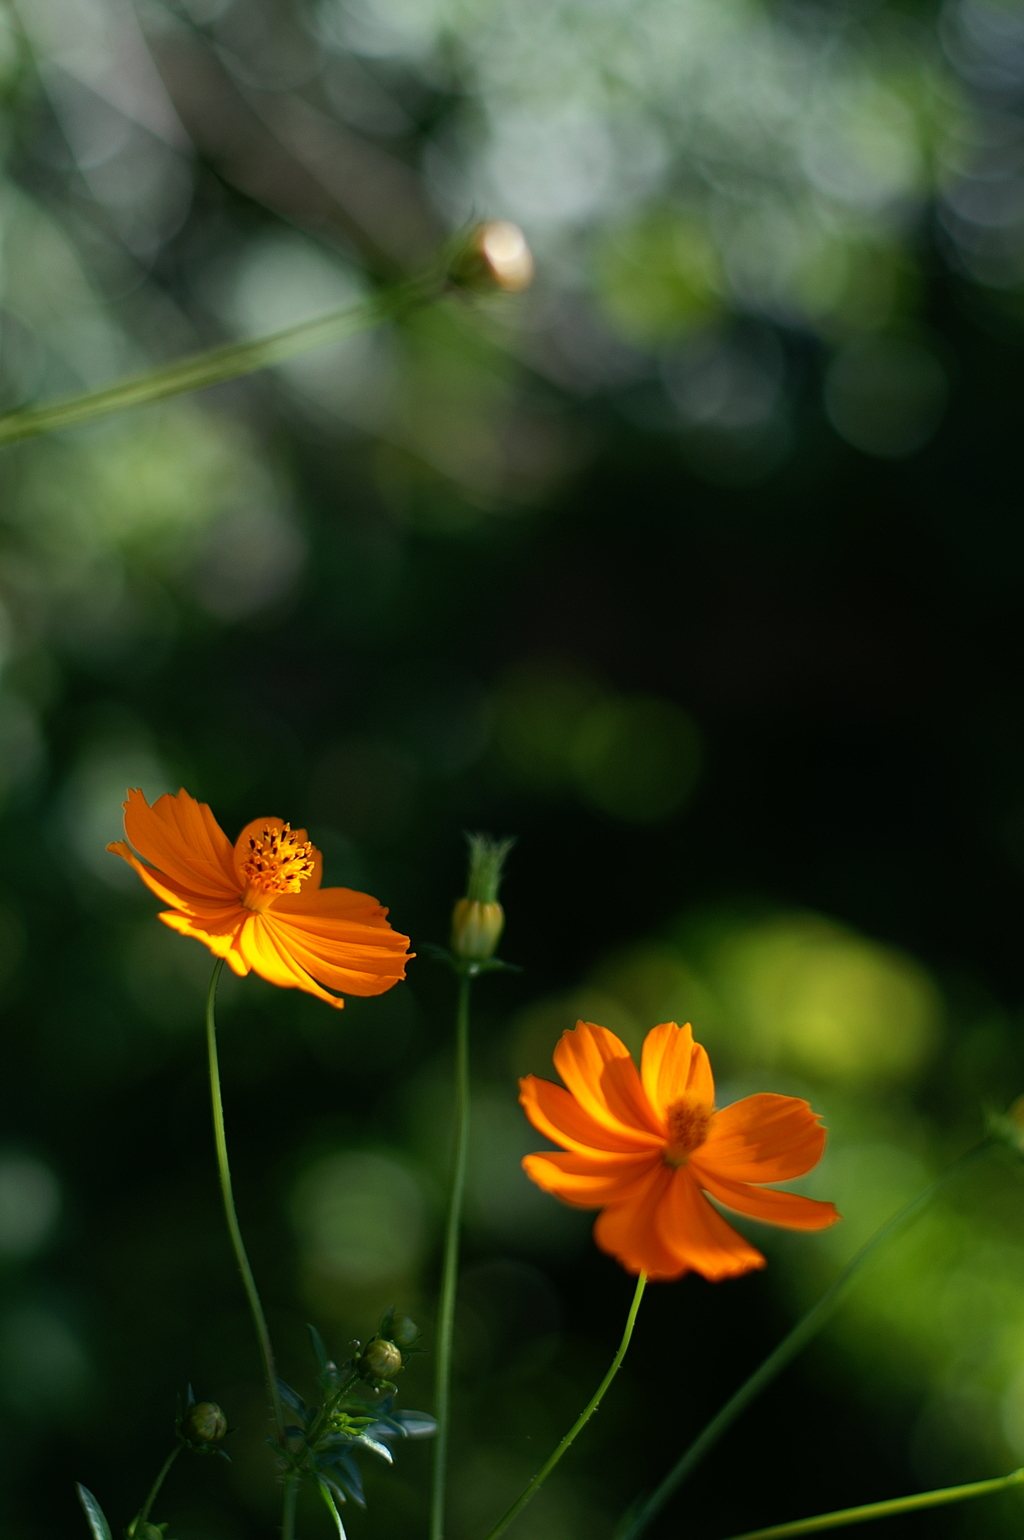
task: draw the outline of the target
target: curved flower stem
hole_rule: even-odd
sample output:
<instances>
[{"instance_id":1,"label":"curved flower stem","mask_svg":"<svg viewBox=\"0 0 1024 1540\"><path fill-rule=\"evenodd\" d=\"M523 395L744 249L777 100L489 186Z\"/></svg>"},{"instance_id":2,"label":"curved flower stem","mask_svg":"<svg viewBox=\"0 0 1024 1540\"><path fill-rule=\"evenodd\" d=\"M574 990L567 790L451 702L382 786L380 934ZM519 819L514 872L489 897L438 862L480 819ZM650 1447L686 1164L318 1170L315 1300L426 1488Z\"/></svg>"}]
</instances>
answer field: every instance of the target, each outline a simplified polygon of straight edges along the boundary
<instances>
[{"instance_id":1,"label":"curved flower stem","mask_svg":"<svg viewBox=\"0 0 1024 1540\"><path fill-rule=\"evenodd\" d=\"M653 1493L639 1505L628 1511L616 1533L616 1540L636 1540L736 1419L809 1342L826 1323L865 1264L889 1241L901 1232L928 1206L935 1196L974 1159L994 1145L990 1136L966 1152L893 1216L858 1251L841 1274L701 1432Z\"/></svg>"},{"instance_id":2,"label":"curved flower stem","mask_svg":"<svg viewBox=\"0 0 1024 1540\"><path fill-rule=\"evenodd\" d=\"M836 1511L743 1533L731 1540L782 1540L787 1537L809 1534L890 1516L962 1501L1001 1491L1024 1482L1024 1467L1004 1477L990 1479Z\"/></svg>"},{"instance_id":3,"label":"curved flower stem","mask_svg":"<svg viewBox=\"0 0 1024 1540\"><path fill-rule=\"evenodd\" d=\"M134 1536L137 1528L147 1520L165 1479L180 1451L182 1445L178 1444L170 1453L163 1464L138 1515L133 1519L126 1532L129 1540Z\"/></svg>"},{"instance_id":4,"label":"curved flower stem","mask_svg":"<svg viewBox=\"0 0 1024 1540\"><path fill-rule=\"evenodd\" d=\"M437 1328L437 1352L435 1376L435 1406L436 1424L430 1516L430 1540L443 1540L448 1446L449 1440L454 1320L457 1285L461 1219L464 1195L470 1116L469 1034L469 1010L472 975L467 971L460 975L456 1017L455 1116L455 1137L448 1213L446 1227Z\"/></svg>"},{"instance_id":5,"label":"curved flower stem","mask_svg":"<svg viewBox=\"0 0 1024 1540\"><path fill-rule=\"evenodd\" d=\"M239 1226L234 1201L226 1138L216 1038L215 1007L216 990L224 964L223 959L218 959L214 967L206 1001L206 1029L213 1119L219 1176L227 1225L259 1341L278 1443L283 1451L287 1446L283 1409L278 1387L274 1356L266 1320Z\"/></svg>"},{"instance_id":6,"label":"curved flower stem","mask_svg":"<svg viewBox=\"0 0 1024 1540\"><path fill-rule=\"evenodd\" d=\"M537 1492L600 1405L604 1396L617 1374L628 1348L647 1281L647 1274L642 1272L639 1276L620 1345L607 1372L595 1393L579 1417L541 1469L489 1533L485 1540L496 1540Z\"/></svg>"},{"instance_id":7,"label":"curved flower stem","mask_svg":"<svg viewBox=\"0 0 1024 1540\"><path fill-rule=\"evenodd\" d=\"M337 310L259 338L222 345L133 378L50 403L22 408L0 415L0 445L54 431L160 399L198 390L260 370L302 353L338 341L436 298L443 292L445 277L439 269L387 288L356 305Z\"/></svg>"}]
</instances>

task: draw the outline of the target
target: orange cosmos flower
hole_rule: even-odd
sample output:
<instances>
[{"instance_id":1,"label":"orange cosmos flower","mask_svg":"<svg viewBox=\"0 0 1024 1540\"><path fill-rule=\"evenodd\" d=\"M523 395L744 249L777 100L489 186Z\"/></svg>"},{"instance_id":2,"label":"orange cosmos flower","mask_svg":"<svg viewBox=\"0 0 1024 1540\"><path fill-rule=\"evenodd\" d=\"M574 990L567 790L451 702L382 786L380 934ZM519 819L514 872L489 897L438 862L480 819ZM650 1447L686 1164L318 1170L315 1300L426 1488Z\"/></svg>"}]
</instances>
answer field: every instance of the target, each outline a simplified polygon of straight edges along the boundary
<instances>
[{"instance_id":1,"label":"orange cosmos flower","mask_svg":"<svg viewBox=\"0 0 1024 1540\"><path fill-rule=\"evenodd\" d=\"M741 1214L790 1228L814 1230L829 1226L840 1217L833 1205L758 1185L803 1175L820 1160L826 1134L806 1100L759 1093L716 1112L712 1071L705 1049L693 1040L691 1025L661 1024L646 1036L639 1075L626 1046L610 1030L581 1021L561 1037L553 1061L568 1090L531 1075L521 1080L521 1103L534 1127L568 1152L528 1154L522 1163L532 1181L574 1207L603 1209L594 1227L594 1241L632 1273L668 1280L693 1270L715 1281L765 1266L764 1257L717 1213L703 1193Z\"/></svg>"},{"instance_id":2,"label":"orange cosmos flower","mask_svg":"<svg viewBox=\"0 0 1024 1540\"><path fill-rule=\"evenodd\" d=\"M242 977L252 970L275 985L304 990L340 1009L345 1002L320 985L362 996L379 995L405 976L409 940L391 929L384 909L371 896L344 888L321 888L322 855L306 838L306 832L274 818L259 818L246 825L233 847L207 807L185 792L161 795L151 807L140 790L129 790L125 810L125 832L140 861L126 842L111 843L108 850L123 857L158 897L173 907L158 917L171 928L199 940Z\"/></svg>"}]
</instances>

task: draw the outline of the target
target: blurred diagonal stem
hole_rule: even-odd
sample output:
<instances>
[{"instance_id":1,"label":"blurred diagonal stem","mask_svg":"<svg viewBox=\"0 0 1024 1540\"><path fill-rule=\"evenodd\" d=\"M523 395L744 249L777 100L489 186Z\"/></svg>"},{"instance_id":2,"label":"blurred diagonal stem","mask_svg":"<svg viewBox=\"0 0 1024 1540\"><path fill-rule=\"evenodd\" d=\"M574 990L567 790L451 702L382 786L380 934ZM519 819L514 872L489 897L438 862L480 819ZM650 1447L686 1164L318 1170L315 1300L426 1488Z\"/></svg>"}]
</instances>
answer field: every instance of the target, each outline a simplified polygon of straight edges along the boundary
<instances>
[{"instance_id":1,"label":"blurred diagonal stem","mask_svg":"<svg viewBox=\"0 0 1024 1540\"><path fill-rule=\"evenodd\" d=\"M829 1319L864 1266L915 1219L953 1178L998 1141L988 1136L957 1159L928 1186L887 1221L854 1256L838 1278L708 1424L652 1494L627 1512L616 1533L616 1540L636 1540L744 1410L797 1355Z\"/></svg>"},{"instance_id":2,"label":"blurred diagonal stem","mask_svg":"<svg viewBox=\"0 0 1024 1540\"><path fill-rule=\"evenodd\" d=\"M224 964L224 959L218 959L215 964L207 996L206 1009L207 1044L213 1120L219 1176L228 1230L244 1286L263 1358L265 1376L273 1413L277 1441L282 1451L287 1449L287 1437L273 1351L266 1319L242 1237L235 1207L227 1146L216 1037L215 1004L217 987ZM291 1486L286 1484L285 1494L287 1511L287 1501Z\"/></svg>"},{"instance_id":3,"label":"blurred diagonal stem","mask_svg":"<svg viewBox=\"0 0 1024 1540\"><path fill-rule=\"evenodd\" d=\"M803 1535L870 1521L876 1519L959 1502L1005 1490L1024 1482L1024 1467L1005 1476L845 1509L743 1533L731 1540L782 1540L786 1537Z\"/></svg>"},{"instance_id":4,"label":"blurred diagonal stem","mask_svg":"<svg viewBox=\"0 0 1024 1540\"><path fill-rule=\"evenodd\" d=\"M447 279L441 267L383 290L356 305L329 312L316 318L252 340L222 345L130 379L47 404L25 407L0 415L0 446L58 430L154 401L198 390L263 369L310 350L336 342L441 296Z\"/></svg>"},{"instance_id":5,"label":"blurred diagonal stem","mask_svg":"<svg viewBox=\"0 0 1024 1540\"><path fill-rule=\"evenodd\" d=\"M628 1348L648 1276L642 1272L638 1279L623 1335L618 1350L602 1382L580 1416L541 1469L489 1533L485 1540L496 1540L537 1492L599 1406L606 1392L617 1374Z\"/></svg>"},{"instance_id":6,"label":"blurred diagonal stem","mask_svg":"<svg viewBox=\"0 0 1024 1540\"><path fill-rule=\"evenodd\" d=\"M459 1245L467 1160L470 1108L469 1044L471 974L468 970L460 974L456 1015L455 1118L455 1137L448 1213L446 1226L437 1329L437 1352L435 1382L435 1404L436 1426L430 1518L430 1540L442 1540L444 1529L446 1482L450 1421L454 1319L459 1259Z\"/></svg>"},{"instance_id":7,"label":"blurred diagonal stem","mask_svg":"<svg viewBox=\"0 0 1024 1540\"><path fill-rule=\"evenodd\" d=\"M166 1477L180 1452L182 1446L178 1444L170 1453L164 1462L148 1494L143 1506L136 1517L130 1524L126 1531L127 1540L132 1540L139 1526L146 1522Z\"/></svg>"}]
</instances>

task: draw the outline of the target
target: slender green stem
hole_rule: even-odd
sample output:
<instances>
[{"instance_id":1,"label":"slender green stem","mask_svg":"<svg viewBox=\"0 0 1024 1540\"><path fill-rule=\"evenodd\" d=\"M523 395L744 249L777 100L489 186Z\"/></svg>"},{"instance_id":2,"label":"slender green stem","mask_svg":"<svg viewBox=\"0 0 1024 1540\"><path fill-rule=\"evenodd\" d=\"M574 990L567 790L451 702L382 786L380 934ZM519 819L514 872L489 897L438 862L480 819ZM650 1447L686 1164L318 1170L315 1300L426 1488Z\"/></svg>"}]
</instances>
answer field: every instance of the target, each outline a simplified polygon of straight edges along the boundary
<instances>
[{"instance_id":1,"label":"slender green stem","mask_svg":"<svg viewBox=\"0 0 1024 1540\"><path fill-rule=\"evenodd\" d=\"M198 390L263 369L302 353L338 341L440 296L445 282L435 270L416 278L390 287L356 305L337 310L259 338L223 345L185 358L142 375L50 403L21 408L0 415L0 445L61 429L146 403Z\"/></svg>"},{"instance_id":2,"label":"slender green stem","mask_svg":"<svg viewBox=\"0 0 1024 1540\"><path fill-rule=\"evenodd\" d=\"M607 1373L593 1396L577 1420L539 1471L516 1500L487 1535L486 1540L496 1540L537 1492L597 1409L616 1375L626 1354L647 1280L647 1274L640 1273L621 1342Z\"/></svg>"},{"instance_id":3,"label":"slender green stem","mask_svg":"<svg viewBox=\"0 0 1024 1540\"><path fill-rule=\"evenodd\" d=\"M299 1478L296 1472L290 1471L285 1475L282 1511L282 1540L294 1540L296 1506L299 1487Z\"/></svg>"},{"instance_id":4,"label":"slender green stem","mask_svg":"<svg viewBox=\"0 0 1024 1540\"><path fill-rule=\"evenodd\" d=\"M282 1404L278 1387L274 1356L266 1320L239 1226L234 1200L226 1138L216 1038L215 1007L216 991L224 961L220 958L215 964L207 996L206 1011L207 1043L213 1119L219 1175L227 1225L259 1341L278 1443L282 1449L286 1446L285 1424Z\"/></svg>"},{"instance_id":5,"label":"slender green stem","mask_svg":"<svg viewBox=\"0 0 1024 1540\"><path fill-rule=\"evenodd\" d=\"M964 1167L994 1144L988 1137L959 1158L889 1220L862 1247L830 1287L705 1427L654 1492L645 1500L627 1512L616 1534L616 1540L636 1540L737 1418L825 1325L863 1267L886 1243L902 1232Z\"/></svg>"},{"instance_id":6,"label":"slender green stem","mask_svg":"<svg viewBox=\"0 0 1024 1540\"><path fill-rule=\"evenodd\" d=\"M1004 1490L1024 1482L1024 1467L1006 1476L840 1510L752 1531L736 1536L731 1540L781 1540L785 1537L803 1535L966 1500Z\"/></svg>"},{"instance_id":7,"label":"slender green stem","mask_svg":"<svg viewBox=\"0 0 1024 1540\"><path fill-rule=\"evenodd\" d=\"M458 1272L461 1219L464 1195L470 1118L469 1017L471 975L467 972L460 976L456 1017L455 1116L455 1136L448 1215L446 1227L436 1339L435 1400L436 1427L430 1517L430 1540L444 1540L445 1497L450 1421L454 1320Z\"/></svg>"},{"instance_id":8,"label":"slender green stem","mask_svg":"<svg viewBox=\"0 0 1024 1540\"><path fill-rule=\"evenodd\" d=\"M151 1488L143 1506L136 1517L132 1521L127 1530L128 1540L132 1540L136 1532L137 1527L146 1522L165 1479L180 1451L182 1445L178 1444L170 1453L164 1462Z\"/></svg>"}]
</instances>

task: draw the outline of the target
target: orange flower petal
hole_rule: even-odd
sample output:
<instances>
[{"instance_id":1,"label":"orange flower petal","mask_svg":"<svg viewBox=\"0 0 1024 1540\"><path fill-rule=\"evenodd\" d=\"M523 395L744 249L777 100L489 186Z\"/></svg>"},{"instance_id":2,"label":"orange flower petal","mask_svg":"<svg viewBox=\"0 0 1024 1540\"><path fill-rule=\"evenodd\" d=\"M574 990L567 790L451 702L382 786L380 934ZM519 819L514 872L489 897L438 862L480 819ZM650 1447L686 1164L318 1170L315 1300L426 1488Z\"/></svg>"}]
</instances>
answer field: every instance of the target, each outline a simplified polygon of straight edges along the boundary
<instances>
[{"instance_id":1,"label":"orange flower petal","mask_svg":"<svg viewBox=\"0 0 1024 1540\"><path fill-rule=\"evenodd\" d=\"M707 1138L699 1151L700 1164L705 1169L730 1180L762 1183L780 1181L803 1175L819 1161L825 1147L826 1132L806 1100L762 1092L743 1099L713 1115Z\"/></svg>"},{"instance_id":2,"label":"orange flower petal","mask_svg":"<svg viewBox=\"0 0 1024 1540\"><path fill-rule=\"evenodd\" d=\"M792 1193L725 1179L705 1170L695 1156L691 1161L690 1168L698 1182L718 1201L735 1211L768 1223L803 1230L817 1230L829 1227L841 1218L833 1203L814 1200Z\"/></svg>"},{"instance_id":3,"label":"orange flower petal","mask_svg":"<svg viewBox=\"0 0 1024 1540\"><path fill-rule=\"evenodd\" d=\"M655 1225L662 1242L677 1258L675 1277L688 1270L696 1271L710 1281L718 1281L764 1267L765 1259L749 1242L726 1222L703 1196L691 1168L681 1167L674 1172L673 1179L656 1211Z\"/></svg>"},{"instance_id":4,"label":"orange flower petal","mask_svg":"<svg viewBox=\"0 0 1024 1540\"><path fill-rule=\"evenodd\" d=\"M663 1126L651 1107L628 1049L616 1035L603 1027L580 1021L575 1029L564 1032L554 1051L554 1065L570 1092L593 1117L614 1129L630 1129L647 1133L660 1140L664 1138Z\"/></svg>"},{"instance_id":5,"label":"orange flower petal","mask_svg":"<svg viewBox=\"0 0 1024 1540\"><path fill-rule=\"evenodd\" d=\"M642 1048L641 1080L648 1099L658 1118L664 1121L669 1106L687 1095L711 1108L714 1103L714 1081L708 1057L702 1045L694 1042L690 1023L680 1027L674 1022L657 1025L647 1035Z\"/></svg>"},{"instance_id":6,"label":"orange flower petal","mask_svg":"<svg viewBox=\"0 0 1024 1540\"><path fill-rule=\"evenodd\" d=\"M219 922L200 918L174 911L159 913L158 918L172 930L202 942L216 957L225 958L233 970L242 977L249 973L250 965L242 958L237 945L238 935L244 923L242 911L232 913Z\"/></svg>"},{"instance_id":7,"label":"orange flower petal","mask_svg":"<svg viewBox=\"0 0 1024 1540\"><path fill-rule=\"evenodd\" d=\"M117 841L109 844L106 848L108 852L117 854L130 864L150 890L163 901L183 910L198 912L223 913L229 908L239 910L238 900L220 895L215 896L197 892L147 866L137 858L125 842Z\"/></svg>"},{"instance_id":8,"label":"orange flower petal","mask_svg":"<svg viewBox=\"0 0 1024 1540\"><path fill-rule=\"evenodd\" d=\"M238 898L239 889L233 866L231 845L206 805L198 802L182 789L177 795L163 794L150 807L141 790L129 790L124 817L126 838L142 858L184 888L205 896L224 899L231 894Z\"/></svg>"},{"instance_id":9,"label":"orange flower petal","mask_svg":"<svg viewBox=\"0 0 1024 1540\"><path fill-rule=\"evenodd\" d=\"M628 1201L611 1204L604 1208L595 1223L592 1236L598 1246L617 1260L631 1274L646 1272L650 1277L665 1279L679 1276L687 1267L680 1265L674 1251L665 1245L656 1226L657 1210L675 1175L671 1168L660 1162L652 1167L648 1176L638 1181Z\"/></svg>"},{"instance_id":10,"label":"orange flower petal","mask_svg":"<svg viewBox=\"0 0 1024 1540\"><path fill-rule=\"evenodd\" d=\"M609 1203L629 1201L640 1179L648 1174L656 1157L642 1155L629 1157L607 1155L601 1160L578 1154L540 1152L524 1157L522 1164L529 1177L541 1188L573 1206L585 1208L597 1208Z\"/></svg>"},{"instance_id":11,"label":"orange flower petal","mask_svg":"<svg viewBox=\"0 0 1024 1540\"><path fill-rule=\"evenodd\" d=\"M531 1123L544 1136L572 1151L584 1153L600 1151L624 1154L652 1153L660 1155L664 1141L642 1130L632 1129L607 1118L598 1120L562 1087L530 1074L520 1080L520 1101Z\"/></svg>"},{"instance_id":12,"label":"orange flower petal","mask_svg":"<svg viewBox=\"0 0 1024 1540\"><path fill-rule=\"evenodd\" d=\"M281 940L265 914L251 914L238 934L237 944L242 957L257 974L280 988L297 988L341 1009L345 1001L323 989L297 961Z\"/></svg>"},{"instance_id":13,"label":"orange flower petal","mask_svg":"<svg viewBox=\"0 0 1024 1540\"><path fill-rule=\"evenodd\" d=\"M352 925L347 922L329 921L324 924L307 923L304 916L290 915L286 920L275 906L262 915L266 926L273 934L278 947L289 955L300 968L330 986L354 995L371 996L384 992L405 975L408 939L395 932L384 922L374 925Z\"/></svg>"}]
</instances>

